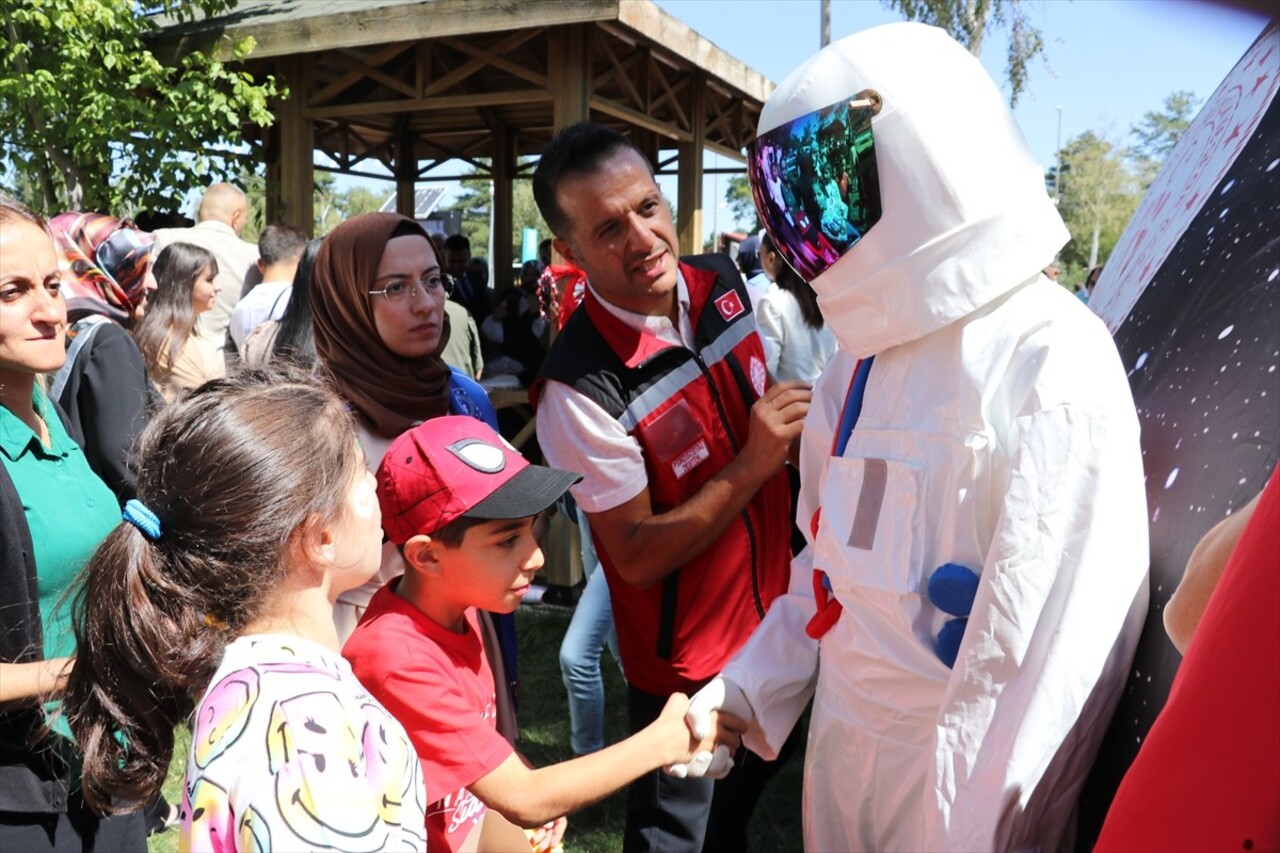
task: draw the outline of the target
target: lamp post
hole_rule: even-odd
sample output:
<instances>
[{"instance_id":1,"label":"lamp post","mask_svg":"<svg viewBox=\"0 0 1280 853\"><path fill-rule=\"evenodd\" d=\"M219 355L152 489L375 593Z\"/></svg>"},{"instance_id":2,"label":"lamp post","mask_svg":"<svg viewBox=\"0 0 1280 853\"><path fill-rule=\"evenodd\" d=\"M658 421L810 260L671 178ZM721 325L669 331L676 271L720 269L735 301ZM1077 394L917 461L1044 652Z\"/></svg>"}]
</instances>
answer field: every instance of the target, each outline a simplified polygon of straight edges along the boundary
<instances>
[{"instance_id":1,"label":"lamp post","mask_svg":"<svg viewBox=\"0 0 1280 853\"><path fill-rule=\"evenodd\" d=\"M1061 170L1062 166L1061 151L1062 112L1063 108L1062 105L1057 105L1057 137L1055 157L1056 159L1054 189L1055 189L1055 203L1060 203L1061 193Z\"/></svg>"},{"instance_id":2,"label":"lamp post","mask_svg":"<svg viewBox=\"0 0 1280 853\"><path fill-rule=\"evenodd\" d=\"M719 157L717 153L713 152L713 182L712 201L713 207L712 226L713 252L719 251L720 247L720 237L718 229L719 189Z\"/></svg>"}]
</instances>

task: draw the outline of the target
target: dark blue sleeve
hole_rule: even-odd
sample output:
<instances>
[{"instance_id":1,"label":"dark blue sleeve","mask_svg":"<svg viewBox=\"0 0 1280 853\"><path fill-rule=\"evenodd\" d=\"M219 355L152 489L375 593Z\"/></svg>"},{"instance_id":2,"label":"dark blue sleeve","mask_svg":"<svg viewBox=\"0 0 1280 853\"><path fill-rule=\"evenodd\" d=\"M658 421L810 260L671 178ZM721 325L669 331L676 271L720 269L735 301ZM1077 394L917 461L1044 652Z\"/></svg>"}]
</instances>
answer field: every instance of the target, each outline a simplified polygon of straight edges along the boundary
<instances>
[{"instance_id":1,"label":"dark blue sleeve","mask_svg":"<svg viewBox=\"0 0 1280 853\"><path fill-rule=\"evenodd\" d=\"M484 388L473 379L457 368L450 366L450 414L466 415L483 421L497 432L498 426L496 412Z\"/></svg>"}]
</instances>

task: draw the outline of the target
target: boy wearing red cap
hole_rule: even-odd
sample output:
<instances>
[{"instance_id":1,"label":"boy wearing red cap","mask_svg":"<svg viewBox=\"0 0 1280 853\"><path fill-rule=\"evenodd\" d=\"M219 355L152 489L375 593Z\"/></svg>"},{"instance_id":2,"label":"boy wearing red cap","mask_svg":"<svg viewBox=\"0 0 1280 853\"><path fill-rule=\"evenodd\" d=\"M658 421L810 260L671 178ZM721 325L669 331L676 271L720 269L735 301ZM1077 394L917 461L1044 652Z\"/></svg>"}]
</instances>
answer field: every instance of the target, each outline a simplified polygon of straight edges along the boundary
<instances>
[{"instance_id":1,"label":"boy wearing red cap","mask_svg":"<svg viewBox=\"0 0 1280 853\"><path fill-rule=\"evenodd\" d=\"M477 606L495 612L513 612L544 560L534 534L535 521L580 476L530 464L485 424L470 417L450 416L429 420L401 435L388 449L376 475L385 533L403 552L407 572L378 592L343 650L359 680L406 728L422 762L426 784L428 848L434 850L511 849L513 826L545 827L530 839L538 850L556 847L565 828L561 815L594 802L654 768L688 760L700 745L690 739L683 717L688 698L675 694L660 718L634 737L594 754L542 769L531 769L496 730L493 679L474 618ZM722 730L721 740L737 738Z\"/></svg>"}]
</instances>

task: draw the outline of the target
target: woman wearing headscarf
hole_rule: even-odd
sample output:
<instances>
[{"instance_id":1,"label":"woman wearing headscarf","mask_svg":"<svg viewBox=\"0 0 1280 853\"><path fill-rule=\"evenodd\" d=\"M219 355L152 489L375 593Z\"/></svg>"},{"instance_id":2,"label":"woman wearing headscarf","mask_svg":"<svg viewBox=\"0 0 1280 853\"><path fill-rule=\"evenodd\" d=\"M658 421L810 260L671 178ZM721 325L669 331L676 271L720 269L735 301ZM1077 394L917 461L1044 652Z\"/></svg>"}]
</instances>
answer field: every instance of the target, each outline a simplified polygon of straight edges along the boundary
<instances>
[{"instance_id":1,"label":"woman wearing headscarf","mask_svg":"<svg viewBox=\"0 0 1280 853\"><path fill-rule=\"evenodd\" d=\"M367 213L344 222L326 237L316 260L310 292L315 346L321 370L356 415L358 436L370 471L375 471L391 441L415 424L446 414L470 415L497 429L496 414L484 390L465 372L449 367L440 356L451 332L444 306L450 287L428 233L414 220L392 213ZM508 700L515 670L514 626L508 615L506 622L498 622L486 643L499 695L499 729L514 739L514 720ZM384 584L403 573L403 562L395 546L387 543L378 575L367 584L339 595L334 615L341 640L346 640L373 595Z\"/></svg>"},{"instance_id":2,"label":"woman wearing headscarf","mask_svg":"<svg viewBox=\"0 0 1280 853\"><path fill-rule=\"evenodd\" d=\"M429 237L417 222L394 213L369 213L345 221L325 238L314 265L309 293L314 325L314 345L321 369L357 417L357 431L371 471L375 470L389 444L412 425L446 414L468 414L491 421L492 407L482 388L465 376L452 370L439 356L449 336L448 318L443 309L450 288ZM393 576L375 578L368 595ZM357 603L362 612L364 601L357 596L345 600Z\"/></svg>"},{"instance_id":3,"label":"woman wearing headscarf","mask_svg":"<svg viewBox=\"0 0 1280 853\"><path fill-rule=\"evenodd\" d=\"M53 379L49 395L65 410L73 427L83 433L86 457L92 470L112 489L121 505L136 494L135 464L128 456L135 440L162 399L148 377L143 355L129 331L145 312L148 294L157 288L152 271L154 237L124 220L101 214L71 212L54 217L49 224L64 272L68 318L66 363Z\"/></svg>"}]
</instances>

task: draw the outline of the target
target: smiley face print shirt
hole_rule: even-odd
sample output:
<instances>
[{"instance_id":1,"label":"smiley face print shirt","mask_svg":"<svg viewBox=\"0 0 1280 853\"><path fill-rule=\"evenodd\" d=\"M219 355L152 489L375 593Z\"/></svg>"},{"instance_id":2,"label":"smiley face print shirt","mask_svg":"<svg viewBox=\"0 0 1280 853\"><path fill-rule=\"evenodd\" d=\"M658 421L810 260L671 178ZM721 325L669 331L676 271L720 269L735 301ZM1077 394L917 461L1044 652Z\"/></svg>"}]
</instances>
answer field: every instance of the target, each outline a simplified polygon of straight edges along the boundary
<instances>
[{"instance_id":1,"label":"smiley face print shirt","mask_svg":"<svg viewBox=\"0 0 1280 853\"><path fill-rule=\"evenodd\" d=\"M198 851L340 850L344 851L425 850L424 793L420 763L402 726L360 685L343 657L310 641L287 635L248 635L231 642L195 713L181 809L180 849Z\"/></svg>"}]
</instances>

